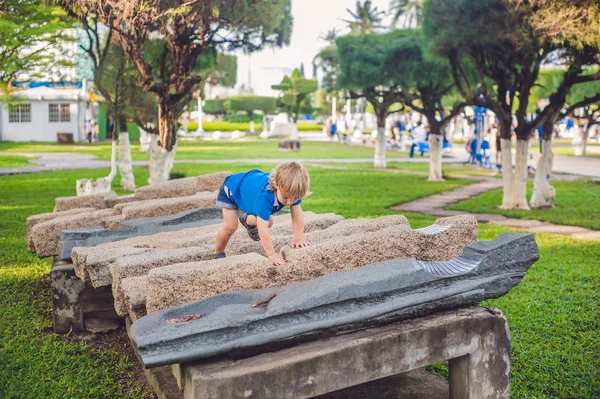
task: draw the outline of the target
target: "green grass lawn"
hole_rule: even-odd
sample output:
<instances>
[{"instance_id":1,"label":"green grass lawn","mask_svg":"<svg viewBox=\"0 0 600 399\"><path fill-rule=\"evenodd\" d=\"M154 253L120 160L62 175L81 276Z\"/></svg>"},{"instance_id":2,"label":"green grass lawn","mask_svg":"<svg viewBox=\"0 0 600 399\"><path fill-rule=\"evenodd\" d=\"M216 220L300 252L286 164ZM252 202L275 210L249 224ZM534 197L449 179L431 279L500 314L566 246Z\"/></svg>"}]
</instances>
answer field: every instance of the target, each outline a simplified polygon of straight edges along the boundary
<instances>
[{"instance_id":1,"label":"green grass lawn","mask_svg":"<svg viewBox=\"0 0 600 399\"><path fill-rule=\"evenodd\" d=\"M106 176L107 170L53 172L0 177L0 297L0 398L138 398L143 396L143 386L130 385L135 359L121 355L117 350L104 348L96 349L65 336L51 334L51 302L48 278L50 259L41 260L26 251L25 220L27 216L52 210L54 197L73 195L75 178ZM485 303L500 308L508 316L512 340L512 397L525 399L536 398L597 398L600 393L600 329L598 313L600 306L600 269L596 266L600 255L600 243L580 241L554 235L537 235L541 257L521 283L506 296ZM318 212L335 212L348 217L372 217L390 214L389 206L468 183L461 180L451 180L441 183L428 183L423 176L410 176L373 171L342 171L310 167L312 196L303 201L303 209ZM227 169L234 172L254 167L268 169L274 165L237 165L177 164L175 170L189 175ZM480 225L480 239L490 239L507 230L498 226ZM407 214L413 228L425 226L434 220L430 216ZM145 169L135 167L136 183L142 186L149 176Z\"/></svg>"},{"instance_id":2,"label":"green grass lawn","mask_svg":"<svg viewBox=\"0 0 600 399\"><path fill-rule=\"evenodd\" d=\"M278 147L278 140L259 140L255 138L246 138L235 141L190 141L180 140L176 156L177 160L216 159L233 159L238 158L261 159L290 159L307 158L311 159L324 158L338 159L343 158L372 158L374 154L374 149L369 147L344 145L337 143L306 141L302 141L301 150L296 152L279 152ZM92 154L96 155L103 160L110 160L111 143L107 142L103 143L85 144L60 145L49 143L28 143L0 142L0 151L19 152L72 152ZM134 142L131 146L132 160L148 160L147 154L140 151L139 143ZM388 151L387 158L408 158L407 152Z\"/></svg>"},{"instance_id":3,"label":"green grass lawn","mask_svg":"<svg viewBox=\"0 0 600 399\"><path fill-rule=\"evenodd\" d=\"M555 207L551 209L524 211L526 210L502 210L498 208L502 201L502 189L491 191L469 200L451 206L447 209L467 211L473 213L488 213L501 214L505 216L524 219L540 220L558 224L580 226L600 231L600 211L598 211L600 202L600 182L595 182L589 179L579 179L575 181L551 181L556 191ZM533 183L528 183L527 196L531 197Z\"/></svg>"},{"instance_id":4,"label":"green grass lawn","mask_svg":"<svg viewBox=\"0 0 600 399\"><path fill-rule=\"evenodd\" d=\"M442 169L444 176L450 177L450 178L463 175L464 176L470 176L493 177L501 178L501 175L496 172L496 169L488 169L473 165L466 165L454 163L442 163ZM414 171L424 173L429 173L429 162L395 162L388 162L386 168L388 169L402 171ZM372 163L342 163L328 162L327 165L353 168L364 169L374 169Z\"/></svg>"},{"instance_id":5,"label":"green grass lawn","mask_svg":"<svg viewBox=\"0 0 600 399\"><path fill-rule=\"evenodd\" d=\"M35 166L27 162L32 158L24 156L10 155L0 155L0 168L9 168L16 167L31 166Z\"/></svg>"}]
</instances>

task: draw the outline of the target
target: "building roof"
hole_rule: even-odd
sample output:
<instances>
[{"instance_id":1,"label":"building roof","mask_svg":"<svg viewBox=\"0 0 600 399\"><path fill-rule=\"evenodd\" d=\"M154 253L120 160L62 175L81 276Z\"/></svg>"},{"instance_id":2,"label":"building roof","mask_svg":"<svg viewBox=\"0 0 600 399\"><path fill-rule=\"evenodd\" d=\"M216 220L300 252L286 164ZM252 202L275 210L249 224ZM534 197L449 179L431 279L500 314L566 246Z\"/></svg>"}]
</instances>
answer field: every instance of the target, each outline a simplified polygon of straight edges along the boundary
<instances>
[{"instance_id":1,"label":"building roof","mask_svg":"<svg viewBox=\"0 0 600 399\"><path fill-rule=\"evenodd\" d=\"M68 100L73 101L84 100L80 89L57 89L41 86L38 87L12 92L11 95L23 97L29 100L36 100L40 101L47 100ZM87 98L89 98L88 94Z\"/></svg>"}]
</instances>

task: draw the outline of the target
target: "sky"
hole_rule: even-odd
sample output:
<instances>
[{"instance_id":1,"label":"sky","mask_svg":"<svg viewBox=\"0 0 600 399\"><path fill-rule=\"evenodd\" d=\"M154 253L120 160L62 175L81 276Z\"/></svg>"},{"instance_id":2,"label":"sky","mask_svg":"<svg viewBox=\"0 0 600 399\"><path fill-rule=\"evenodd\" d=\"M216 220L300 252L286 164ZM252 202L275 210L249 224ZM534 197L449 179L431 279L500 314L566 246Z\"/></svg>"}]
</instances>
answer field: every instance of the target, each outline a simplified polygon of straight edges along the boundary
<instances>
[{"instance_id":1,"label":"sky","mask_svg":"<svg viewBox=\"0 0 600 399\"><path fill-rule=\"evenodd\" d=\"M285 74L289 74L303 62L306 77L312 77L312 59L327 44L318 37L324 35L328 30L335 27L343 33L347 33L347 24L341 19L351 19L346 9L355 10L356 0L292 0L293 30L290 45L284 48L266 49L249 57L238 52L238 66L237 87L243 84L248 86L248 71L251 66L251 85L256 95L276 96L277 92L271 90L270 85L279 83ZM387 10L391 0L372 0L373 5L380 10Z\"/></svg>"}]
</instances>

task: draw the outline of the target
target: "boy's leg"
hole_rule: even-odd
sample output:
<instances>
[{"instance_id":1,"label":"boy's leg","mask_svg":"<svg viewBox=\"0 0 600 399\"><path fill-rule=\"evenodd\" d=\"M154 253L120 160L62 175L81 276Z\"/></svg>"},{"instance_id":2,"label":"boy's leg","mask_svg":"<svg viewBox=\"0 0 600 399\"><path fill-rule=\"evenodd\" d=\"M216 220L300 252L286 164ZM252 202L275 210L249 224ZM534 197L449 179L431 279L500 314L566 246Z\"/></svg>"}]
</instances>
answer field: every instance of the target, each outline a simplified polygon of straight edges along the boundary
<instances>
[{"instance_id":1,"label":"boy's leg","mask_svg":"<svg viewBox=\"0 0 600 399\"><path fill-rule=\"evenodd\" d=\"M238 210L223 208L223 218L224 222L222 227L218 233L216 238L215 247L215 254L224 253L226 247L228 243L230 238L234 233L237 229L238 225Z\"/></svg>"},{"instance_id":2,"label":"boy's leg","mask_svg":"<svg viewBox=\"0 0 600 399\"><path fill-rule=\"evenodd\" d=\"M256 226L257 224L257 217L254 215L247 215L246 219L246 223L250 226ZM272 215L269 219L269 228L273 226L274 220L273 216Z\"/></svg>"}]
</instances>

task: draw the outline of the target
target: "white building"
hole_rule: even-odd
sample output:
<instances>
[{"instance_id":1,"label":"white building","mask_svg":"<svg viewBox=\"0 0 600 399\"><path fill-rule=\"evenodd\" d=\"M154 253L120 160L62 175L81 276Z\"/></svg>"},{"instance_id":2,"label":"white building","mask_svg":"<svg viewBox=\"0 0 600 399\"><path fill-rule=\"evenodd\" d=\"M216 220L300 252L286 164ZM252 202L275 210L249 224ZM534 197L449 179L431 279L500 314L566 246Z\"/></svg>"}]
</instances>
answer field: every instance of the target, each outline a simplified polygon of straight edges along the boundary
<instances>
[{"instance_id":1,"label":"white building","mask_svg":"<svg viewBox=\"0 0 600 399\"><path fill-rule=\"evenodd\" d=\"M76 142L85 141L85 132L84 125L86 113L86 105L87 95L80 89L56 89L45 87L38 87L15 92L11 94L19 101L10 105L2 104L0 114L0 141L34 141L57 142L59 135L64 138L72 137L72 141Z\"/></svg>"}]
</instances>

